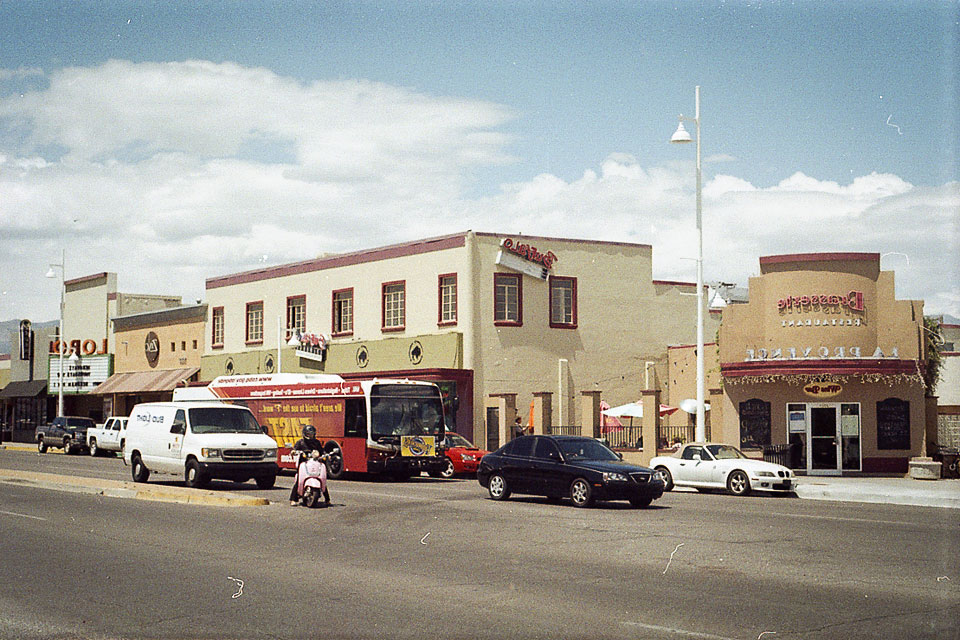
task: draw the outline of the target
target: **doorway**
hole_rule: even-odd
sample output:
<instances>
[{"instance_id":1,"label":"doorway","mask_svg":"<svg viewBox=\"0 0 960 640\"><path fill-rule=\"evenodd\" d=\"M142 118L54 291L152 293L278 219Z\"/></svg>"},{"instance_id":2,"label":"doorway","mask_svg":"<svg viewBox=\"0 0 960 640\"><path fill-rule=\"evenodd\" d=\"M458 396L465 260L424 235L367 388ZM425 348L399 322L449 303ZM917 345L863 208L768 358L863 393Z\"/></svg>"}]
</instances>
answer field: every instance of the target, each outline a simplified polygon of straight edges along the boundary
<instances>
[{"instance_id":1,"label":"doorway","mask_svg":"<svg viewBox=\"0 0 960 640\"><path fill-rule=\"evenodd\" d=\"M788 416L789 442L798 444L802 451L798 466L805 469L809 475L840 475L844 471L861 471L860 412L860 403L798 403L788 405Z\"/></svg>"}]
</instances>

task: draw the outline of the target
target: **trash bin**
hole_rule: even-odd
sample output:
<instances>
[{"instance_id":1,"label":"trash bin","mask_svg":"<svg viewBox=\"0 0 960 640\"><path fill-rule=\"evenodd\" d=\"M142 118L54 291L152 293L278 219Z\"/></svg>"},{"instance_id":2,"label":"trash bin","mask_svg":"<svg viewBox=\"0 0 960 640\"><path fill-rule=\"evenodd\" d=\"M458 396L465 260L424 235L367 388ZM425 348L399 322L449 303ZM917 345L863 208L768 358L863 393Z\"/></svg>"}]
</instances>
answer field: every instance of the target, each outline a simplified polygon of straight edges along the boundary
<instances>
[{"instance_id":1,"label":"trash bin","mask_svg":"<svg viewBox=\"0 0 960 640\"><path fill-rule=\"evenodd\" d=\"M785 466L789 466L789 461L790 445L784 444L778 444L776 445L764 445L763 450L763 460Z\"/></svg>"},{"instance_id":2,"label":"trash bin","mask_svg":"<svg viewBox=\"0 0 960 640\"><path fill-rule=\"evenodd\" d=\"M941 462L941 477L946 478L955 479L960 478L960 468L957 467L960 462L960 450L953 448L947 448L941 447L936 454L932 456L934 460Z\"/></svg>"}]
</instances>

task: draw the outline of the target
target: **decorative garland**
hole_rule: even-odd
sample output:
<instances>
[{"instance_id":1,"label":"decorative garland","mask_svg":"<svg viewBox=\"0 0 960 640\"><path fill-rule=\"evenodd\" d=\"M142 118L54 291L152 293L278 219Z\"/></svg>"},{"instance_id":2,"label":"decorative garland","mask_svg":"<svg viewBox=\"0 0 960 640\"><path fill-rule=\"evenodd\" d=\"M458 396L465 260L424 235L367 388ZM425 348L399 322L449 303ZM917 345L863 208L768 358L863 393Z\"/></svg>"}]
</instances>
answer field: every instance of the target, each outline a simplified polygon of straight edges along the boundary
<instances>
[{"instance_id":1,"label":"decorative garland","mask_svg":"<svg viewBox=\"0 0 960 640\"><path fill-rule=\"evenodd\" d=\"M924 385L924 378L919 372L914 374L903 373L893 374L882 374L878 373L839 375L833 374L771 374L724 377L722 382L734 385L749 384L766 384L784 382L793 386L798 386L816 382L847 384L851 376L859 379L862 384L872 384L883 383L890 387L906 384Z\"/></svg>"}]
</instances>

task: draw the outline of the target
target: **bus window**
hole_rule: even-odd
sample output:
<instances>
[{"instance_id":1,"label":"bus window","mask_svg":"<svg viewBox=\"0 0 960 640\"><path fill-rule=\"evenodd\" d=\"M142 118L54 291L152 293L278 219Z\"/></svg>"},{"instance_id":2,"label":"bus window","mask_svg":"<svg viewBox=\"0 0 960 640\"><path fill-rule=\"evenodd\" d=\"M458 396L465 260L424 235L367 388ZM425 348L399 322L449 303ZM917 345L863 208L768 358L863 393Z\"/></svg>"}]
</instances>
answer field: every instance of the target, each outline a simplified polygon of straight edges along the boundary
<instances>
[{"instance_id":1,"label":"bus window","mask_svg":"<svg viewBox=\"0 0 960 640\"><path fill-rule=\"evenodd\" d=\"M344 430L345 437L367 437L365 404L363 398L347 398L345 402L345 408L344 417L345 421Z\"/></svg>"},{"instance_id":2,"label":"bus window","mask_svg":"<svg viewBox=\"0 0 960 640\"><path fill-rule=\"evenodd\" d=\"M371 434L374 439L385 436L420 435L432 435L442 439L444 431L442 402L437 388L433 386L412 386L383 384L375 386L371 392Z\"/></svg>"}]
</instances>

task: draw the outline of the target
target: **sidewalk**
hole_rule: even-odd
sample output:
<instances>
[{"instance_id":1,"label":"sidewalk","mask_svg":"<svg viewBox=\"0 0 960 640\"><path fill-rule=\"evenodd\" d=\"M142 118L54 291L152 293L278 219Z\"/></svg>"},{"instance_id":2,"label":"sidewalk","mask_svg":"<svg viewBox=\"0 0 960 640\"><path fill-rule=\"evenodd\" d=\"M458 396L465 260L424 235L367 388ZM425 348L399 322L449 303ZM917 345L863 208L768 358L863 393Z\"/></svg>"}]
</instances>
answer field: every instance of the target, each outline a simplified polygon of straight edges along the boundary
<instances>
[{"instance_id":1,"label":"sidewalk","mask_svg":"<svg viewBox=\"0 0 960 640\"><path fill-rule=\"evenodd\" d=\"M893 504L960 509L960 479L918 480L905 477L843 477L797 476L797 496L804 499L852 502Z\"/></svg>"}]
</instances>

